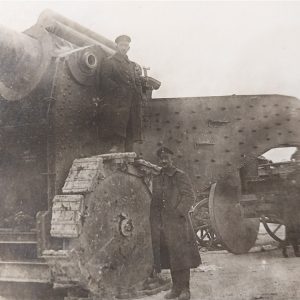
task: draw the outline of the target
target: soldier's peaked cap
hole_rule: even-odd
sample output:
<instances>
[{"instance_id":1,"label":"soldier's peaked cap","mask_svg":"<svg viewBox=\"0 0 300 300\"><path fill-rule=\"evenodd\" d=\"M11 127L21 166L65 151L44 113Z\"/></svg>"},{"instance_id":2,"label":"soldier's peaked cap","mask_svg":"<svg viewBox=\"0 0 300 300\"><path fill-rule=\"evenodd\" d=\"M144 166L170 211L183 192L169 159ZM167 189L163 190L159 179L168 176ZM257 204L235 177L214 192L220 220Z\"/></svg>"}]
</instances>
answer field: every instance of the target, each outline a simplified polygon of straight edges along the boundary
<instances>
[{"instance_id":1,"label":"soldier's peaked cap","mask_svg":"<svg viewBox=\"0 0 300 300\"><path fill-rule=\"evenodd\" d=\"M121 35L119 36L115 39L115 43L118 44L120 42L124 41L129 43L131 42L131 38L129 36L125 35Z\"/></svg>"},{"instance_id":2,"label":"soldier's peaked cap","mask_svg":"<svg viewBox=\"0 0 300 300\"><path fill-rule=\"evenodd\" d=\"M166 147L162 147L158 149L156 153L158 157L162 157L160 156L165 153L169 154L174 155L174 152L168 148Z\"/></svg>"}]
</instances>

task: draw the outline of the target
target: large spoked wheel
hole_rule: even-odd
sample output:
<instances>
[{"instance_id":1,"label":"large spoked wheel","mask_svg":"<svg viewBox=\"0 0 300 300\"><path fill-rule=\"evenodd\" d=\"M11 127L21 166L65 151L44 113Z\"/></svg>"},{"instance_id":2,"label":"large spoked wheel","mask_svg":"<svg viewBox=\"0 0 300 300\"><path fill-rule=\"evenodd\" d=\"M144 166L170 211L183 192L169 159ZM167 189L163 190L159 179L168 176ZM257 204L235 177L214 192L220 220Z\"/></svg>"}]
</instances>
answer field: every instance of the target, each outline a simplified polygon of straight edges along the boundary
<instances>
[{"instance_id":1,"label":"large spoked wheel","mask_svg":"<svg viewBox=\"0 0 300 300\"><path fill-rule=\"evenodd\" d=\"M285 227L282 221L282 220L279 219L275 217L272 217L262 216L260 219L265 229L270 236L276 241L281 243L284 242L285 238Z\"/></svg>"},{"instance_id":2,"label":"large spoked wheel","mask_svg":"<svg viewBox=\"0 0 300 300\"><path fill-rule=\"evenodd\" d=\"M216 235L211 225L209 211L209 199L205 198L197 203L193 208L193 211L191 215L194 231L196 235L196 239L199 247L201 248L214 249L223 249L223 248L218 240Z\"/></svg>"}]
</instances>

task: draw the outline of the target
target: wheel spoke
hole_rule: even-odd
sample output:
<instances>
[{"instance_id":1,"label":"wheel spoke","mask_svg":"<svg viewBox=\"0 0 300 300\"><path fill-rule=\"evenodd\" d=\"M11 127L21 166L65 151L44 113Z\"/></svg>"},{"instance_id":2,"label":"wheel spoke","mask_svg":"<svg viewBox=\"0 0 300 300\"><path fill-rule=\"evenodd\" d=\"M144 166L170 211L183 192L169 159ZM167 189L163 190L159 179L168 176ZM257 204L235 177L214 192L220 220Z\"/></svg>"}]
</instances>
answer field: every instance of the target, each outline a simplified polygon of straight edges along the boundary
<instances>
[{"instance_id":1,"label":"wheel spoke","mask_svg":"<svg viewBox=\"0 0 300 300\"><path fill-rule=\"evenodd\" d=\"M283 224L278 224L278 225L274 231L273 232L275 235L276 233L282 225Z\"/></svg>"},{"instance_id":2,"label":"wheel spoke","mask_svg":"<svg viewBox=\"0 0 300 300\"><path fill-rule=\"evenodd\" d=\"M211 226L210 219L208 203L208 198L207 198L203 200L202 200L194 206L194 210L192 214L191 215L193 222L193 224L198 224L194 228L197 238L197 242L200 247L204 247L208 249L213 248L218 245L215 245L216 240L216 236Z\"/></svg>"},{"instance_id":3,"label":"wheel spoke","mask_svg":"<svg viewBox=\"0 0 300 300\"><path fill-rule=\"evenodd\" d=\"M264 216L262 216L261 221L265 229L270 236L275 240L281 243L282 242L284 241L284 238L281 237L279 233L279 235L276 234L278 231L284 224L282 223L283 221L278 218L271 218ZM274 224L275 225L276 223L276 228L274 229L269 226Z\"/></svg>"},{"instance_id":4,"label":"wheel spoke","mask_svg":"<svg viewBox=\"0 0 300 300\"><path fill-rule=\"evenodd\" d=\"M202 237L203 240L207 235L208 237L208 232L205 232L205 236L204 234Z\"/></svg>"}]
</instances>

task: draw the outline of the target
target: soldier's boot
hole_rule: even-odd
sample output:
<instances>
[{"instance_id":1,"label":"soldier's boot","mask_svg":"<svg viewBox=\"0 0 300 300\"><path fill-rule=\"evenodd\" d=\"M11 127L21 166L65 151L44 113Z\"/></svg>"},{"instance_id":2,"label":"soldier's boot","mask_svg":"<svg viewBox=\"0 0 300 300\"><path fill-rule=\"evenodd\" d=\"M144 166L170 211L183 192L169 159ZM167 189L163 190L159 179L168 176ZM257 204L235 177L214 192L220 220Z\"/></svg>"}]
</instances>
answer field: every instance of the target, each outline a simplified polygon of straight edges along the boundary
<instances>
[{"instance_id":1,"label":"soldier's boot","mask_svg":"<svg viewBox=\"0 0 300 300\"><path fill-rule=\"evenodd\" d=\"M177 290L179 289L173 286L171 290L167 293L165 294L164 298L167 299L176 299L180 294L180 290Z\"/></svg>"},{"instance_id":2,"label":"soldier's boot","mask_svg":"<svg viewBox=\"0 0 300 300\"><path fill-rule=\"evenodd\" d=\"M188 288L184 288L181 292L178 298L178 300L190 300L190 290Z\"/></svg>"},{"instance_id":3,"label":"soldier's boot","mask_svg":"<svg viewBox=\"0 0 300 300\"><path fill-rule=\"evenodd\" d=\"M178 300L189 300L190 298L190 270L188 269L186 270L184 270L181 274L181 292L178 298Z\"/></svg>"},{"instance_id":4,"label":"soldier's boot","mask_svg":"<svg viewBox=\"0 0 300 300\"><path fill-rule=\"evenodd\" d=\"M170 289L171 284L171 280L168 278L162 276L161 272L156 272L154 269L147 279L144 284L146 288L155 288L160 287L165 291L169 289Z\"/></svg>"},{"instance_id":5,"label":"soldier's boot","mask_svg":"<svg viewBox=\"0 0 300 300\"><path fill-rule=\"evenodd\" d=\"M163 297L166 299L174 299L178 297L179 296L181 291L179 278L178 276L178 272L171 270L172 284L172 289Z\"/></svg>"}]
</instances>

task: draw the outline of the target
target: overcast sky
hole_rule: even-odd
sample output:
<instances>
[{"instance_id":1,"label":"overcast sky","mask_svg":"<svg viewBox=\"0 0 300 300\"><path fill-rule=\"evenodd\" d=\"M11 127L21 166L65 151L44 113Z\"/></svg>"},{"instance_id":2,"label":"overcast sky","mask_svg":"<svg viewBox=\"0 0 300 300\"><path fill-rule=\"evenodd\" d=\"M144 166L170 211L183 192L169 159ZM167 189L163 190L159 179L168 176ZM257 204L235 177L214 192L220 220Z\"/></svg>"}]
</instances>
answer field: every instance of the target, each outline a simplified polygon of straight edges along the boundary
<instances>
[{"instance_id":1,"label":"overcast sky","mask_svg":"<svg viewBox=\"0 0 300 300\"><path fill-rule=\"evenodd\" d=\"M22 31L34 24L42 10L49 8L111 39L122 33L130 35L133 39L129 55L131 59L143 65L151 67L150 75L162 82L161 89L153 95L156 97L203 96L213 95L278 93L300 97L300 2L194 2L152 1L120 2L60 1L56 2L38 1L0 2L0 23L18 31Z\"/></svg>"}]
</instances>

